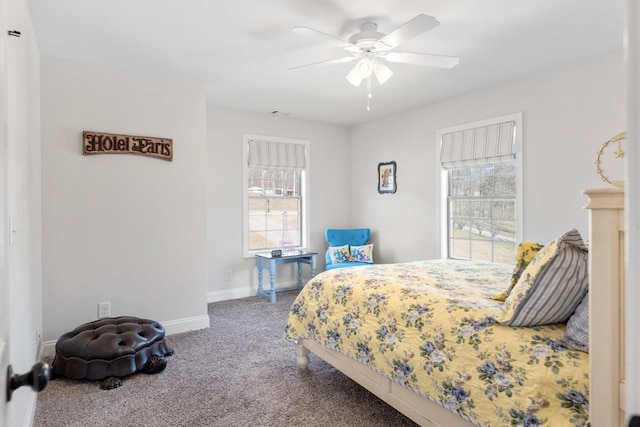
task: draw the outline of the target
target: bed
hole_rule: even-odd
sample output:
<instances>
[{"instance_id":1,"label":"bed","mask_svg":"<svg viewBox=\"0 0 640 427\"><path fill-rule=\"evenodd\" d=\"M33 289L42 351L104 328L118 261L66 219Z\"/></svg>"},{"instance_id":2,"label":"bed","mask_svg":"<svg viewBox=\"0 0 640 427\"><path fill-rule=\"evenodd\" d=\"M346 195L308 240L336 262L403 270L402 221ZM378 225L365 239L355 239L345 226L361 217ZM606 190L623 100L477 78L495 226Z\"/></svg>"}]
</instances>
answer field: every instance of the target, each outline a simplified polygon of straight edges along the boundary
<instances>
[{"instance_id":1,"label":"bed","mask_svg":"<svg viewBox=\"0 0 640 427\"><path fill-rule=\"evenodd\" d=\"M623 280L623 193L620 189L588 190L590 220L589 251L574 229L536 249L525 265L510 266L472 261L434 260L331 270L321 273L309 281L293 303L287 323L285 338L296 342L297 361L300 367L307 367L309 351L316 354L420 425L445 427L521 425L582 426L589 421L593 427L622 425L623 413L621 405L624 382L621 337L620 290ZM595 314L587 308L590 301L598 301L598 317L585 332L588 348L583 347L585 337L576 341L576 325ZM564 265L553 269L559 257ZM558 283L562 283L562 294L557 293Z\"/></svg>"}]
</instances>

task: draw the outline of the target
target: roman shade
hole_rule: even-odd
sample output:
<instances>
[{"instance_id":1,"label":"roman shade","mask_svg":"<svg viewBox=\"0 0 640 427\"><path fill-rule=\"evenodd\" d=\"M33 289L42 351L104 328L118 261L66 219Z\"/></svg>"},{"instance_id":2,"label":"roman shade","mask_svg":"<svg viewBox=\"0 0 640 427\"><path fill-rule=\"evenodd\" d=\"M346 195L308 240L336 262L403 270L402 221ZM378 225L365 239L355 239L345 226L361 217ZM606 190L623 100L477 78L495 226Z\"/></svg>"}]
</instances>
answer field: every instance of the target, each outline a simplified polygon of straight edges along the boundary
<instances>
[{"instance_id":1,"label":"roman shade","mask_svg":"<svg viewBox=\"0 0 640 427\"><path fill-rule=\"evenodd\" d=\"M305 146L301 144L260 140L254 139L248 139L248 163L250 167L274 168L283 169L294 169L301 170L305 168L306 164L306 155Z\"/></svg>"},{"instance_id":2,"label":"roman shade","mask_svg":"<svg viewBox=\"0 0 640 427\"><path fill-rule=\"evenodd\" d=\"M440 160L443 169L452 169L461 167L478 166L511 162L515 160L516 153L515 134L515 121L506 122L452 132L443 134Z\"/></svg>"}]
</instances>

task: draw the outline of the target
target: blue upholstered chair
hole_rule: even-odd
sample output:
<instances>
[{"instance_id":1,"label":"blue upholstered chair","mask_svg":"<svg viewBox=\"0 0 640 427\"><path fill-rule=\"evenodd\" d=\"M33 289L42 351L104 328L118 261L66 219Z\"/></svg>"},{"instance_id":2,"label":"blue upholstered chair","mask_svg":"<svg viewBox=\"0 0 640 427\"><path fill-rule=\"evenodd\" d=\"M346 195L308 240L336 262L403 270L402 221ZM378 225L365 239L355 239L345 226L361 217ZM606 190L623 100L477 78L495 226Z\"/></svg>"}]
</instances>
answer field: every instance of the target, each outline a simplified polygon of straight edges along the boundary
<instances>
[{"instance_id":1,"label":"blue upholstered chair","mask_svg":"<svg viewBox=\"0 0 640 427\"><path fill-rule=\"evenodd\" d=\"M368 244L370 237L370 228L358 228L356 229L325 229L325 238L330 247L338 247L346 245L353 246L360 246ZM326 270L335 268L348 267L363 265L370 265L370 263L349 261L346 262L332 263L329 249L328 249L325 256L326 262Z\"/></svg>"}]
</instances>

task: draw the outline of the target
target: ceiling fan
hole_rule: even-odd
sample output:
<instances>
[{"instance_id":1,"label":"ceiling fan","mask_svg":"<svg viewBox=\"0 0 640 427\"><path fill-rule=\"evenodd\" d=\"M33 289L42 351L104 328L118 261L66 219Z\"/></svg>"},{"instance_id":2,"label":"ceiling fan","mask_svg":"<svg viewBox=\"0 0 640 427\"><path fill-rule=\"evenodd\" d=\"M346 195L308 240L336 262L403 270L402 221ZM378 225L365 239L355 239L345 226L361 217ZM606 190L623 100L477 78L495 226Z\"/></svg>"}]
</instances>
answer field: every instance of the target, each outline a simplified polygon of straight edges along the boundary
<instances>
[{"instance_id":1,"label":"ceiling fan","mask_svg":"<svg viewBox=\"0 0 640 427\"><path fill-rule=\"evenodd\" d=\"M311 66L326 65L358 61L345 78L356 87L364 80L368 82L368 99L371 99L371 88L372 78L378 83L383 85L394 73L382 62L411 64L443 68L453 68L460 62L458 57L408 52L402 52L395 50L399 45L417 36L438 26L439 22L434 17L423 14L419 14L391 32L386 34L377 31L377 24L370 21L364 22L360 27L360 32L353 35L347 41L305 26L292 27L292 31L298 34L323 40L343 49L348 52L346 56L290 68L290 70ZM366 110L370 110L369 102Z\"/></svg>"}]
</instances>

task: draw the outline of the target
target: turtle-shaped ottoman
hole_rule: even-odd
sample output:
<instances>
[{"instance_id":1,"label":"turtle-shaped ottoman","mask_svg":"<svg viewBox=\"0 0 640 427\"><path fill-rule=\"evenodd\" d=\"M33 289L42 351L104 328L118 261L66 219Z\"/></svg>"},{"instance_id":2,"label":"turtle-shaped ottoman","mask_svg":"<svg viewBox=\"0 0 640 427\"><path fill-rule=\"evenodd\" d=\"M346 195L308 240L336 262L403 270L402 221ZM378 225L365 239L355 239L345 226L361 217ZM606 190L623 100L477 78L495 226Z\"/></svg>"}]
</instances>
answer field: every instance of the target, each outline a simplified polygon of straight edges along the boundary
<instances>
[{"instance_id":1,"label":"turtle-shaped ottoman","mask_svg":"<svg viewBox=\"0 0 640 427\"><path fill-rule=\"evenodd\" d=\"M63 377L75 379L102 380L101 389L115 389L122 384L121 378L140 372L151 374L161 372L166 366L166 357L173 354L174 350L167 346L164 338L165 334L164 327L156 321L127 316L104 318L81 325L60 337L56 344L56 353L52 364L51 375L52 379Z\"/></svg>"}]
</instances>

